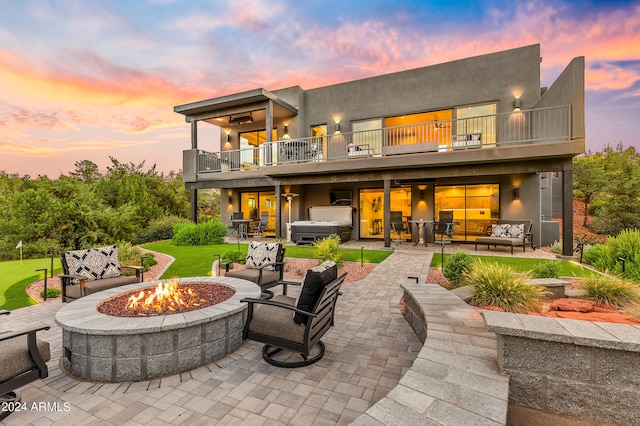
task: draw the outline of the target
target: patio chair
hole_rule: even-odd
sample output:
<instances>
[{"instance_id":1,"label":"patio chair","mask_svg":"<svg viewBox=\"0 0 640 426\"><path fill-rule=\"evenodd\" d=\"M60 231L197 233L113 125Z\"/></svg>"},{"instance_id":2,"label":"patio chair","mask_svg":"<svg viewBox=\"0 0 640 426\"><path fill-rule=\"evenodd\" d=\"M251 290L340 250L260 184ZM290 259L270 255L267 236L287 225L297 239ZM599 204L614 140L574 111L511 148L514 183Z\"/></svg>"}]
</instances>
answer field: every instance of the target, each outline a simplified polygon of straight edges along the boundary
<instances>
[{"instance_id":1,"label":"patio chair","mask_svg":"<svg viewBox=\"0 0 640 426\"><path fill-rule=\"evenodd\" d=\"M243 279L256 283L269 298L273 296L273 292L267 289L271 288L283 283L284 294L286 295L288 281L286 283L283 278L285 249L281 243L263 243L252 241L249 246L246 258L245 269L233 271L230 268L232 264L238 262L237 260L220 264L225 267L225 276Z\"/></svg>"},{"instance_id":2,"label":"patio chair","mask_svg":"<svg viewBox=\"0 0 640 426\"><path fill-rule=\"evenodd\" d=\"M37 326L0 333L0 378L0 403L2 403L2 411L0 411L0 421L12 413L15 403L20 402L21 398L20 392L15 389L37 380L48 377L48 368L45 362L50 360L50 350L48 342L36 339L36 332L43 330L49 330L50 326ZM8 315L10 311L0 311L0 315Z\"/></svg>"},{"instance_id":3,"label":"patio chair","mask_svg":"<svg viewBox=\"0 0 640 426\"><path fill-rule=\"evenodd\" d=\"M265 237L265 232L268 226L269 220L269 212L261 212L261 216L259 221L252 223L252 230L254 234L254 238Z\"/></svg>"},{"instance_id":4,"label":"patio chair","mask_svg":"<svg viewBox=\"0 0 640 426\"><path fill-rule=\"evenodd\" d=\"M241 212L233 212L231 218L231 223L232 224L228 225L228 229L231 233L230 236L233 236L234 232L239 238L240 234L240 222L234 222L234 221L243 219L243 213Z\"/></svg>"},{"instance_id":5,"label":"patio chair","mask_svg":"<svg viewBox=\"0 0 640 426\"><path fill-rule=\"evenodd\" d=\"M337 268L334 262L326 262L307 272L300 296L297 302L295 298L279 295L270 300L245 298L241 301L248 303L247 318L243 332L243 338L264 344L262 352L263 359L270 364L278 367L291 368L306 366L317 362L324 356L325 346L321 339L334 324L334 318L337 299L340 294L339 290L346 277L346 273L337 278Z\"/></svg>"},{"instance_id":6,"label":"patio chair","mask_svg":"<svg viewBox=\"0 0 640 426\"><path fill-rule=\"evenodd\" d=\"M403 215L402 211L390 211L390 218L391 232L396 235L395 241L399 245L402 241L402 234L407 231L406 223L403 220Z\"/></svg>"},{"instance_id":7,"label":"patio chair","mask_svg":"<svg viewBox=\"0 0 640 426\"><path fill-rule=\"evenodd\" d=\"M450 244L453 235L455 223L453 219L453 211L443 211L445 210L439 212L439 218L438 222L435 222L433 231L434 239L434 244L441 244L442 262L444 267L444 250L445 244ZM439 233L441 237L439 241L437 236ZM445 240L445 236L449 237Z\"/></svg>"}]
</instances>

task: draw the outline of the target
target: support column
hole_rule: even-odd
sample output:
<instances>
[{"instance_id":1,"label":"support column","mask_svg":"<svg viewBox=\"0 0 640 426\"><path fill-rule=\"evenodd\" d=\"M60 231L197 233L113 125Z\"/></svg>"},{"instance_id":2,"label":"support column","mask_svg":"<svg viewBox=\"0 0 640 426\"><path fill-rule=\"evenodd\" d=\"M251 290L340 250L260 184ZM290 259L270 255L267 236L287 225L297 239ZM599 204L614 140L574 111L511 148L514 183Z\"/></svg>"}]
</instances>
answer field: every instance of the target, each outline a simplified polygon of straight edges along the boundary
<instances>
[{"instance_id":1,"label":"support column","mask_svg":"<svg viewBox=\"0 0 640 426\"><path fill-rule=\"evenodd\" d=\"M191 192L191 214L192 222L196 224L198 223L198 204L197 189L192 189Z\"/></svg>"},{"instance_id":2,"label":"support column","mask_svg":"<svg viewBox=\"0 0 640 426\"><path fill-rule=\"evenodd\" d=\"M192 122L191 120L191 145L192 149L197 149L198 145L198 139L197 124L197 120L193 120Z\"/></svg>"},{"instance_id":3,"label":"support column","mask_svg":"<svg viewBox=\"0 0 640 426\"><path fill-rule=\"evenodd\" d=\"M572 191L573 185L573 181L572 177L573 173L572 164L569 168L565 168L562 172L562 232L563 254L565 256L573 256L573 196Z\"/></svg>"},{"instance_id":4,"label":"support column","mask_svg":"<svg viewBox=\"0 0 640 426\"><path fill-rule=\"evenodd\" d=\"M390 222L390 195L391 181L387 179L388 180L384 180L384 210L383 214L384 228L384 247L391 247L391 240L390 233L391 229Z\"/></svg>"},{"instance_id":5,"label":"support column","mask_svg":"<svg viewBox=\"0 0 640 426\"><path fill-rule=\"evenodd\" d=\"M272 133L273 125L273 100L268 100L266 104L265 110L265 114L266 138L265 142L261 148L264 156L263 160L266 165L273 165Z\"/></svg>"},{"instance_id":6,"label":"support column","mask_svg":"<svg viewBox=\"0 0 640 426\"><path fill-rule=\"evenodd\" d=\"M281 217L282 213L282 189L280 184L276 184L275 187L276 209L276 225L275 234L276 238L282 238L282 221Z\"/></svg>"}]
</instances>

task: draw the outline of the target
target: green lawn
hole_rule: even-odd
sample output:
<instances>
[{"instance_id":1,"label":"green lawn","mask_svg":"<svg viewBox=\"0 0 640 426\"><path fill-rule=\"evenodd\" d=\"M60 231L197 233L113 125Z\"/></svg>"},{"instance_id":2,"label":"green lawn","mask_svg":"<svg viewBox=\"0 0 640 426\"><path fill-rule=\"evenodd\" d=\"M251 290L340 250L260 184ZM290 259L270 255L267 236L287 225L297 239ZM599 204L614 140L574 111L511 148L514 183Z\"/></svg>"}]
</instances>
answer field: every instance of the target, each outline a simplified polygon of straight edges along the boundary
<instances>
[{"instance_id":1,"label":"green lawn","mask_svg":"<svg viewBox=\"0 0 640 426\"><path fill-rule=\"evenodd\" d=\"M26 294L26 287L33 282L44 277L43 272L36 272L37 269L50 268L50 258L41 258L37 259L29 259L23 260L22 264L18 261L10 261L0 262L0 309L12 310L37 303ZM60 258L54 258L54 274L61 274Z\"/></svg>"},{"instance_id":2,"label":"green lawn","mask_svg":"<svg viewBox=\"0 0 640 426\"><path fill-rule=\"evenodd\" d=\"M517 272L528 272L532 270L535 265L543 261L543 259L537 259L510 257L492 256L473 256L474 258L486 261L496 262L510 266ZM573 277L588 277L597 275L597 273L589 269L572 262L564 260L552 260L559 262L561 266L560 271L560 276ZM440 253L434 254L430 267L441 268L442 266L442 258ZM445 262L451 256L450 254L445 254Z\"/></svg>"},{"instance_id":3,"label":"green lawn","mask_svg":"<svg viewBox=\"0 0 640 426\"><path fill-rule=\"evenodd\" d=\"M142 245L146 249L170 255L176 259L161 278L197 276L207 276L211 274L211 265L216 258L213 254L223 254L228 251L238 250L238 245L234 243L227 243L218 245L200 246L172 246L170 240ZM310 246L286 246L286 258L313 258L314 248ZM393 252L388 250L362 250L364 263L380 263ZM361 249L343 249L343 261L361 262ZM246 256L248 244L240 244L240 251Z\"/></svg>"}]
</instances>

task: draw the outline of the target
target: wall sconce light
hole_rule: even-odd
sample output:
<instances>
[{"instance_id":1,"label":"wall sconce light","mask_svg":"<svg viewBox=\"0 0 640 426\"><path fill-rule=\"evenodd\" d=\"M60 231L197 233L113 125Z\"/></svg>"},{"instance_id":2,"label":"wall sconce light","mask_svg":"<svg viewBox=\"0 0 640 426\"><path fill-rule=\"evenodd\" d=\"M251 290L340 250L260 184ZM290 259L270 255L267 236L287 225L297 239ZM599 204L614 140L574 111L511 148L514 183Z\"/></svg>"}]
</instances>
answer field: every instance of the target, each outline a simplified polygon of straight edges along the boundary
<instances>
[{"instance_id":1,"label":"wall sconce light","mask_svg":"<svg viewBox=\"0 0 640 426\"><path fill-rule=\"evenodd\" d=\"M230 205L231 204L233 203L233 198L230 194L228 197L228 201Z\"/></svg>"},{"instance_id":2,"label":"wall sconce light","mask_svg":"<svg viewBox=\"0 0 640 426\"><path fill-rule=\"evenodd\" d=\"M515 199L519 199L520 197L520 188L515 188L513 191L514 200Z\"/></svg>"},{"instance_id":3,"label":"wall sconce light","mask_svg":"<svg viewBox=\"0 0 640 426\"><path fill-rule=\"evenodd\" d=\"M340 123L336 123L336 127L335 134L340 134L341 132L340 127Z\"/></svg>"},{"instance_id":4,"label":"wall sconce light","mask_svg":"<svg viewBox=\"0 0 640 426\"><path fill-rule=\"evenodd\" d=\"M231 140L231 138L230 134L227 134L226 137L226 141L228 144Z\"/></svg>"},{"instance_id":5,"label":"wall sconce light","mask_svg":"<svg viewBox=\"0 0 640 426\"><path fill-rule=\"evenodd\" d=\"M288 125L285 125L284 128L284 135L288 135L289 132Z\"/></svg>"},{"instance_id":6,"label":"wall sconce light","mask_svg":"<svg viewBox=\"0 0 640 426\"><path fill-rule=\"evenodd\" d=\"M425 197L425 191L423 190L419 190L419 200L424 201Z\"/></svg>"},{"instance_id":7,"label":"wall sconce light","mask_svg":"<svg viewBox=\"0 0 640 426\"><path fill-rule=\"evenodd\" d=\"M514 103L514 110L516 111L520 111L520 110L521 105L520 98L515 98Z\"/></svg>"}]
</instances>

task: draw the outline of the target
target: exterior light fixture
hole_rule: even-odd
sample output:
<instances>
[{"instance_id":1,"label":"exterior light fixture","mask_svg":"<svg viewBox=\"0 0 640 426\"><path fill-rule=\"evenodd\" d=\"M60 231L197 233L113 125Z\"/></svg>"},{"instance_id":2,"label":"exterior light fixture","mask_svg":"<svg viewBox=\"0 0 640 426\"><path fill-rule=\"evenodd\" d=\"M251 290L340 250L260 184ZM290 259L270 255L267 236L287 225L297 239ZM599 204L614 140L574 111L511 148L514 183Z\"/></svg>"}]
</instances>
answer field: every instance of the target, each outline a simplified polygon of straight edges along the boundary
<instances>
[{"instance_id":1,"label":"exterior light fixture","mask_svg":"<svg viewBox=\"0 0 640 426\"><path fill-rule=\"evenodd\" d=\"M226 137L226 141L228 144L231 140L230 134L227 134Z\"/></svg>"},{"instance_id":2,"label":"exterior light fixture","mask_svg":"<svg viewBox=\"0 0 640 426\"><path fill-rule=\"evenodd\" d=\"M519 199L520 197L520 188L515 188L513 191L514 200L515 199Z\"/></svg>"},{"instance_id":3,"label":"exterior light fixture","mask_svg":"<svg viewBox=\"0 0 640 426\"><path fill-rule=\"evenodd\" d=\"M336 123L336 127L335 134L340 134L341 132L340 127L340 123Z\"/></svg>"},{"instance_id":4,"label":"exterior light fixture","mask_svg":"<svg viewBox=\"0 0 640 426\"><path fill-rule=\"evenodd\" d=\"M289 132L288 125L285 125L284 128L284 135L288 135Z\"/></svg>"},{"instance_id":5,"label":"exterior light fixture","mask_svg":"<svg viewBox=\"0 0 640 426\"><path fill-rule=\"evenodd\" d=\"M520 98L515 98L514 103L514 110L516 111L520 111L520 110L521 105Z\"/></svg>"}]
</instances>

